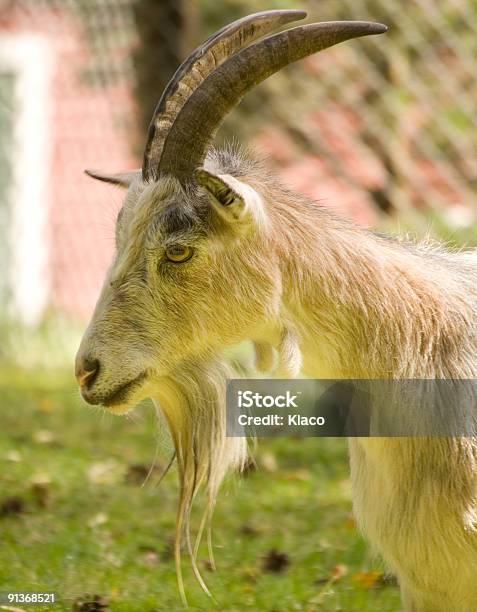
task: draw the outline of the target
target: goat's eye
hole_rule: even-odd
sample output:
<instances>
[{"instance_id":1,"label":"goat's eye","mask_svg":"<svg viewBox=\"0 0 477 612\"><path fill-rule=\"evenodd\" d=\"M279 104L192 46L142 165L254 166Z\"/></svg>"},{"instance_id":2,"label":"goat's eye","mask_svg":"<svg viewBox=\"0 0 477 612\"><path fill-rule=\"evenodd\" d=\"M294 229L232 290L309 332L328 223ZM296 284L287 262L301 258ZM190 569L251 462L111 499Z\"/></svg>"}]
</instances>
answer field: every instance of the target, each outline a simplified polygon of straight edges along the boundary
<instances>
[{"instance_id":1,"label":"goat's eye","mask_svg":"<svg viewBox=\"0 0 477 612\"><path fill-rule=\"evenodd\" d=\"M172 262L177 263L181 263L186 261L191 258L194 250L190 247L182 245L172 245L166 249L165 254L167 259Z\"/></svg>"}]
</instances>

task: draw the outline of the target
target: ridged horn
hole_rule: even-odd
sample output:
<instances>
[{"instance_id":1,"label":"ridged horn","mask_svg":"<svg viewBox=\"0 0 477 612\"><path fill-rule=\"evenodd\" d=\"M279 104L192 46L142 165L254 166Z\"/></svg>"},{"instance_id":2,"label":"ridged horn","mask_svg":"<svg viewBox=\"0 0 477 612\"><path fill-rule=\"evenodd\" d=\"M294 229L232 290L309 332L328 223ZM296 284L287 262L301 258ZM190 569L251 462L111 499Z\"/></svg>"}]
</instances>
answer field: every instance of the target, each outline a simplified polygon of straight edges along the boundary
<instances>
[{"instance_id":1,"label":"ridged horn","mask_svg":"<svg viewBox=\"0 0 477 612\"><path fill-rule=\"evenodd\" d=\"M158 176L173 175L184 184L193 181L194 171L202 165L211 142L224 118L249 90L288 64L349 39L383 33L389 28L379 23L356 21L318 23L295 27L266 38L240 51L225 61L213 71L200 84L185 102L165 137L158 169Z\"/></svg>"},{"instance_id":2,"label":"ridged horn","mask_svg":"<svg viewBox=\"0 0 477 612\"><path fill-rule=\"evenodd\" d=\"M238 20L226 26L211 36L191 54L186 59L177 70L165 89L156 108L150 124L143 160L143 179L148 180L154 178L157 172L165 139L178 114L190 95L210 73L218 67L222 62L247 45L289 23L306 17L306 12L295 10L271 10L253 14Z\"/></svg>"}]
</instances>

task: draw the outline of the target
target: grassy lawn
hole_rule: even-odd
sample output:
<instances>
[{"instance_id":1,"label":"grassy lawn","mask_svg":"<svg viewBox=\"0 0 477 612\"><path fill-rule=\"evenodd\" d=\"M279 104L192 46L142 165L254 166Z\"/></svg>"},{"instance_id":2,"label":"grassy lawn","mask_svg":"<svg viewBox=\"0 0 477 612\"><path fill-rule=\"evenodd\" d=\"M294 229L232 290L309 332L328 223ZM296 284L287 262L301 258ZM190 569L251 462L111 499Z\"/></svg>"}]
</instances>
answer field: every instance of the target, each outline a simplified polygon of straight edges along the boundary
<instances>
[{"instance_id":1,"label":"grassy lawn","mask_svg":"<svg viewBox=\"0 0 477 612\"><path fill-rule=\"evenodd\" d=\"M60 373L45 375L5 368L0 375L1 418L0 437L0 591L56 592L60 602L50 610L182 611L171 554L177 493L175 469L171 470L160 486L156 486L161 467L165 466L170 446L165 433L159 430L152 407L143 406L132 421L87 408L79 401L72 378ZM282 612L295 610L392 611L400 610L398 588L382 577L380 562L373 557L356 530L352 518L345 440L331 439L260 441L257 452L258 470L249 472L243 479L230 478L220 496L214 522L213 543L218 571L210 571L205 544L201 549L199 565L216 601L210 600L198 587L184 553L185 584L191 610L241 611L246 609ZM147 483L141 486L158 448L157 465Z\"/></svg>"}]
</instances>

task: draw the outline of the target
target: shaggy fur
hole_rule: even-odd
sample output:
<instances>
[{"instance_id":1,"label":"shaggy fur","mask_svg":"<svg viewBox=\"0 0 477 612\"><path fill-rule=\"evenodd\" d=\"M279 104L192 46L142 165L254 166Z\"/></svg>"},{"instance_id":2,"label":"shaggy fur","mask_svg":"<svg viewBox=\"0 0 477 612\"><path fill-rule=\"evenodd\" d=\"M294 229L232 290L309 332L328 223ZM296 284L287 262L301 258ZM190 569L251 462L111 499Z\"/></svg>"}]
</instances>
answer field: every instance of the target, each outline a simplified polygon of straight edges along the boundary
<instances>
[{"instance_id":1,"label":"shaggy fur","mask_svg":"<svg viewBox=\"0 0 477 612\"><path fill-rule=\"evenodd\" d=\"M191 502L200 484L208 482L209 507L213 506L218 487L228 467L242 464L245 454L244 441L224 438L224 390L227 372L219 357L224 348L246 339L254 341L258 367L268 370L274 365L280 376L307 375L316 378L477 378L477 256L475 252L447 252L436 246L411 244L375 234L337 217L313 202L284 189L259 165L230 150L211 153L196 185L187 192L172 178L144 185L139 177L132 182L118 223L116 256L78 356L79 363L87 357L98 359L101 365L93 385L82 393L91 403L106 403L115 412L130 410L142 397L152 396L165 412L175 442L182 490L177 524L179 537L187 525ZM477 441L470 438L358 438L349 442L355 513L362 529L399 579L407 612L471 612L477 608ZM194 247L194 257L182 264L172 264L163 257L167 245L181 243ZM126 389L118 402L110 400L122 385ZM138 383L128 388L126 382L138 378ZM178 539L175 557L180 568ZM187 533L188 549L195 555Z\"/></svg>"}]
</instances>

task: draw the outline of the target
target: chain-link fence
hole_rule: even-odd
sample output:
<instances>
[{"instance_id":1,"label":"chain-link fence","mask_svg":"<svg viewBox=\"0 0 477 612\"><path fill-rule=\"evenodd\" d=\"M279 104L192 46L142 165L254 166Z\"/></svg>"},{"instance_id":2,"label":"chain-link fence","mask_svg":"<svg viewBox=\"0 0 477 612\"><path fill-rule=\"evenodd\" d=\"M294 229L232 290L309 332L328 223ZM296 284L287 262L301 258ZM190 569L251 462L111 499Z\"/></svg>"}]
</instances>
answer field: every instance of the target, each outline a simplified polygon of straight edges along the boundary
<instances>
[{"instance_id":1,"label":"chain-link fence","mask_svg":"<svg viewBox=\"0 0 477 612\"><path fill-rule=\"evenodd\" d=\"M287 185L368 226L389 225L396 221L404 227L430 230L462 243L475 242L477 167L475 124L477 113L477 5L469 0L351 0L287 1L229 0L219 3L212 0L13 0L0 2L0 279L2 354L24 362L70 361L81 330L92 309L113 249L114 221L123 194L83 176L84 167L116 171L140 166L142 138L152 109L169 77L187 52L223 23L265 8L306 8L310 20L367 19L387 23L392 29L384 36L347 42L283 70L258 87L226 121L218 140L233 136L264 154Z\"/></svg>"}]
</instances>

